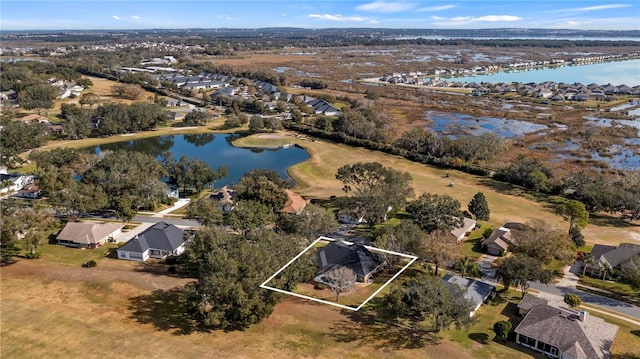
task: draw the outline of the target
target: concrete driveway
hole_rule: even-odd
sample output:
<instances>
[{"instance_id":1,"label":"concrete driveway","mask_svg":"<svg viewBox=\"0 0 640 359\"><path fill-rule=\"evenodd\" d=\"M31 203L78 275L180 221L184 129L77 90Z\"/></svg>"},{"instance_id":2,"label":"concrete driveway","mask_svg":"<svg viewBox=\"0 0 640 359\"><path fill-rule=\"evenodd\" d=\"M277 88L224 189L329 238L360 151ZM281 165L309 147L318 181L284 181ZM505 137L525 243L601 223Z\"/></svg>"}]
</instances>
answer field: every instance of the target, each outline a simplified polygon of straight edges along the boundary
<instances>
[{"instance_id":1,"label":"concrete driveway","mask_svg":"<svg viewBox=\"0 0 640 359\"><path fill-rule=\"evenodd\" d=\"M495 269L492 268L492 264L500 257L484 254L478 259L477 263L482 273L482 279L488 279L493 281L495 278Z\"/></svg>"}]
</instances>

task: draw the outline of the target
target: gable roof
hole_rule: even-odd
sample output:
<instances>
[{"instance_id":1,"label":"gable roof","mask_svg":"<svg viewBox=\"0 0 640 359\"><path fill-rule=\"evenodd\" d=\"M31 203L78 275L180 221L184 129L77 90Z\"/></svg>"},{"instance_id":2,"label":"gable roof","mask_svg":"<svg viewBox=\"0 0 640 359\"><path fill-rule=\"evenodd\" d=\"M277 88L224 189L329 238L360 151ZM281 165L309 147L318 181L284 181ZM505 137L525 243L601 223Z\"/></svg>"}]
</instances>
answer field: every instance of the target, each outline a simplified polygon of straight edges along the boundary
<instances>
[{"instance_id":1,"label":"gable roof","mask_svg":"<svg viewBox=\"0 0 640 359\"><path fill-rule=\"evenodd\" d=\"M307 204L307 200L288 189L285 189L285 193L287 194L288 198L284 206L281 211L285 213L297 214L301 212Z\"/></svg>"},{"instance_id":2,"label":"gable roof","mask_svg":"<svg viewBox=\"0 0 640 359\"><path fill-rule=\"evenodd\" d=\"M532 307L529 312L515 330L516 333L527 336L557 347L560 352L580 354L577 358L593 358L604 359L610 356L609 349L618 330L617 326L607 323L601 319L585 314L584 321L580 320L577 312L559 308L546 304L540 304Z\"/></svg>"},{"instance_id":3,"label":"gable roof","mask_svg":"<svg viewBox=\"0 0 640 359\"><path fill-rule=\"evenodd\" d=\"M495 286L484 282L465 278L449 274L447 274L441 278L449 288L450 286L457 285L465 291L464 297L467 299L472 301L475 307L481 305L491 294L495 290Z\"/></svg>"},{"instance_id":4,"label":"gable roof","mask_svg":"<svg viewBox=\"0 0 640 359\"><path fill-rule=\"evenodd\" d=\"M319 250L318 255L317 264L321 272L326 268L330 266L341 265L351 269L359 276L365 276L378 268L381 263L370 251L360 244L354 244L350 245L342 241L334 241Z\"/></svg>"},{"instance_id":5,"label":"gable roof","mask_svg":"<svg viewBox=\"0 0 640 359\"><path fill-rule=\"evenodd\" d=\"M140 234L126 242L123 246L119 247L118 250L142 253L149 249L157 249L167 251L174 251L185 242L183 231L174 225L161 221L144 231Z\"/></svg>"},{"instance_id":6,"label":"gable roof","mask_svg":"<svg viewBox=\"0 0 640 359\"><path fill-rule=\"evenodd\" d=\"M597 262L597 266L603 266L605 262L612 267L615 267L619 265L623 262L635 256L640 254L640 245L629 243L621 243L618 247L606 245L597 244L596 243L592 249L591 254Z\"/></svg>"},{"instance_id":7,"label":"gable roof","mask_svg":"<svg viewBox=\"0 0 640 359\"><path fill-rule=\"evenodd\" d=\"M474 220L469 218L463 217L463 222L461 226L453 229L451 233L454 237L459 238L463 236L468 232L474 229L475 227L477 222Z\"/></svg>"},{"instance_id":8,"label":"gable roof","mask_svg":"<svg viewBox=\"0 0 640 359\"><path fill-rule=\"evenodd\" d=\"M106 237L123 228L123 225L112 223L90 223L68 222L62 230L61 230L56 238L59 240L67 240L75 243L88 244L95 244Z\"/></svg>"},{"instance_id":9,"label":"gable roof","mask_svg":"<svg viewBox=\"0 0 640 359\"><path fill-rule=\"evenodd\" d=\"M502 249L507 251L509 244L512 240L511 230L505 227L501 227L494 230L488 238L483 241L481 245L484 246L494 244L500 247Z\"/></svg>"}]
</instances>

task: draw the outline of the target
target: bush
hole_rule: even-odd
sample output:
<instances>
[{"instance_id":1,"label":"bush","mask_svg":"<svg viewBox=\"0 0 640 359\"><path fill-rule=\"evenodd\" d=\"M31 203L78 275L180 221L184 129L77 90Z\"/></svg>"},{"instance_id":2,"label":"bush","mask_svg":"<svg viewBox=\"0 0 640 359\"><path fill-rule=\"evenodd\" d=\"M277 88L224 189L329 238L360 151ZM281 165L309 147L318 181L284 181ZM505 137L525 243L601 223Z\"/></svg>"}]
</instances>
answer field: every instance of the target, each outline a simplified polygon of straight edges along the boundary
<instances>
[{"instance_id":1,"label":"bush","mask_svg":"<svg viewBox=\"0 0 640 359\"><path fill-rule=\"evenodd\" d=\"M570 306L571 308L575 308L579 307L582 303L581 299L576 295L572 294L566 294L564 297L564 302Z\"/></svg>"},{"instance_id":2,"label":"bush","mask_svg":"<svg viewBox=\"0 0 640 359\"><path fill-rule=\"evenodd\" d=\"M317 283L314 284L314 289L317 290L323 290L327 288L328 287L324 284L315 282Z\"/></svg>"},{"instance_id":3,"label":"bush","mask_svg":"<svg viewBox=\"0 0 640 359\"><path fill-rule=\"evenodd\" d=\"M42 253L38 252L32 253L30 252L25 255L25 258L30 259L36 259L40 258L41 254Z\"/></svg>"},{"instance_id":4,"label":"bush","mask_svg":"<svg viewBox=\"0 0 640 359\"><path fill-rule=\"evenodd\" d=\"M97 266L97 262L94 260L89 260L91 261L84 262L82 265L82 267L87 268L92 268Z\"/></svg>"},{"instance_id":5,"label":"bush","mask_svg":"<svg viewBox=\"0 0 640 359\"><path fill-rule=\"evenodd\" d=\"M504 341L506 340L511 330L512 326L512 324L508 321L500 321L495 323L493 329L496 334L496 336L500 338Z\"/></svg>"}]
</instances>

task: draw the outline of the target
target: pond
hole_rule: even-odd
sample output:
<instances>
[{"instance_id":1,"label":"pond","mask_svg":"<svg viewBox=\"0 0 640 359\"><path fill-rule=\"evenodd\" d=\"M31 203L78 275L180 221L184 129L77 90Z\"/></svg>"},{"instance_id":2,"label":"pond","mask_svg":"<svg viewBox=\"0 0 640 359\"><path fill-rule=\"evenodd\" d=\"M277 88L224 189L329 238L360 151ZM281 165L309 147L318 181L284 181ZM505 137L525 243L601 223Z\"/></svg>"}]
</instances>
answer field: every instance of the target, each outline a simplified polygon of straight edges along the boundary
<instances>
[{"instance_id":1,"label":"pond","mask_svg":"<svg viewBox=\"0 0 640 359\"><path fill-rule=\"evenodd\" d=\"M236 183L243 174L253 169L270 169L276 171L280 176L293 182L287 172L288 168L296 164L307 160L310 156L304 149L293 146L287 148L269 149L253 149L234 147L230 142L238 136L227 134L194 134L190 135L168 135L106 144L90 147L89 150L96 153L107 150L128 150L144 152L159 159L163 152L171 151L176 161L183 155L197 158L207 163L214 169L223 165L228 167L229 175L215 182L215 188Z\"/></svg>"},{"instance_id":2,"label":"pond","mask_svg":"<svg viewBox=\"0 0 640 359\"><path fill-rule=\"evenodd\" d=\"M493 133L504 138L511 138L521 136L526 134L548 129L548 126L524 121L490 117L480 117L456 113L449 113L429 111L426 116L431 125L429 128L433 131L454 138L458 136L473 135L479 135L483 133Z\"/></svg>"}]
</instances>

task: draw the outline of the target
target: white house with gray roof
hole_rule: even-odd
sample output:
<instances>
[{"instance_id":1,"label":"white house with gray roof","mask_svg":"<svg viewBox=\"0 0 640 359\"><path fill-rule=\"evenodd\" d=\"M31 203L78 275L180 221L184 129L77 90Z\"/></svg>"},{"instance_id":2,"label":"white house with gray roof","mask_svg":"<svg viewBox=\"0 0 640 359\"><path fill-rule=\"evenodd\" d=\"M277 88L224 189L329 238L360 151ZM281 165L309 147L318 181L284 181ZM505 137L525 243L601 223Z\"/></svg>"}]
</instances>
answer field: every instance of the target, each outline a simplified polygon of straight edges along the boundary
<instances>
[{"instance_id":1,"label":"white house with gray roof","mask_svg":"<svg viewBox=\"0 0 640 359\"><path fill-rule=\"evenodd\" d=\"M470 312L470 317L474 315L481 305L488 302L487 301L495 296L495 286L484 282L468 278L448 274L442 277L442 278L446 285L449 287L456 285L463 289L465 298L469 300L473 303L473 308Z\"/></svg>"},{"instance_id":2,"label":"white house with gray roof","mask_svg":"<svg viewBox=\"0 0 640 359\"><path fill-rule=\"evenodd\" d=\"M118 259L138 261L145 261L150 258L156 258L161 259L171 255L179 255L183 253L187 242L184 236L183 230L172 224L168 224L161 221L146 230L128 241L124 245L117 249L117 253Z\"/></svg>"}]
</instances>

